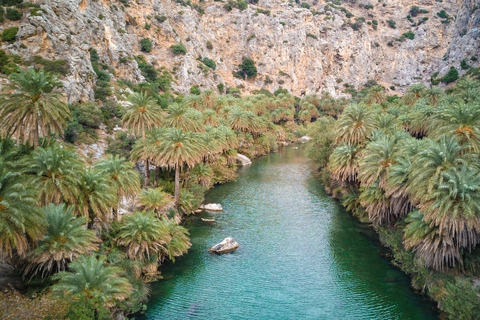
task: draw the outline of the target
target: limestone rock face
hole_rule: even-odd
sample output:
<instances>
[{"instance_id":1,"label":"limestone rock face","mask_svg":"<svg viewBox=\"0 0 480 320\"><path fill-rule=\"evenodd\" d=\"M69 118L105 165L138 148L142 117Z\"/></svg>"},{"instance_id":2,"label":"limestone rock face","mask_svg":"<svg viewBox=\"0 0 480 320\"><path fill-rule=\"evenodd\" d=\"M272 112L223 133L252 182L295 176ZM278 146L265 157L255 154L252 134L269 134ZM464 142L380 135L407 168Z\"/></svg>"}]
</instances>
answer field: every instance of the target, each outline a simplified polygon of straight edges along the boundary
<instances>
[{"instance_id":1,"label":"limestone rock face","mask_svg":"<svg viewBox=\"0 0 480 320\"><path fill-rule=\"evenodd\" d=\"M238 249L239 245L233 238L229 237L227 238L226 238L221 242L213 246L208 250L210 251L219 254L223 254L232 252Z\"/></svg>"},{"instance_id":2,"label":"limestone rock face","mask_svg":"<svg viewBox=\"0 0 480 320\"><path fill-rule=\"evenodd\" d=\"M236 157L237 164L241 165L239 166L244 166L251 165L252 163L252 161L246 156L241 154L237 154Z\"/></svg>"},{"instance_id":3,"label":"limestone rock face","mask_svg":"<svg viewBox=\"0 0 480 320\"><path fill-rule=\"evenodd\" d=\"M36 55L52 60L65 59L69 62L70 72L63 80L70 103L92 99L97 75L92 68L89 51L94 48L98 51L101 63L111 67L113 80L123 79L135 82L145 81L134 57L141 54L157 68L164 67L174 75L173 89L186 94L193 85L199 85L201 89L215 88L220 82L229 87L240 87L244 94L262 88L272 91L282 87L297 95L327 92L339 97L347 84L359 88L370 79L400 93L413 83L428 84L432 75L437 72L440 78L453 66L461 72L460 63L463 59L473 66L478 65L480 44L480 0L422 0L416 1L396 0L341 2L341 7L321 0L310 2L311 8L307 9L293 3L268 0L261 0L242 11L235 8L227 12L223 2L208 0L202 2L192 1L192 6L185 6L170 0L31 0L41 6L44 12L40 15L31 15L27 9L20 23L6 20L1 27L19 26L16 43L10 44L2 43L2 49L28 59ZM241 62L243 56L255 60L259 75L253 80L236 79L232 74ZM169 48L180 41L187 49L187 55L174 55ZM207 69L197 57L208 57L216 62L216 70ZM154 46L148 54L141 51L140 40L149 38ZM426 11L415 16L409 14L413 4ZM194 9L194 4L203 7L203 15ZM438 16L443 9L448 15L448 19ZM408 31L413 32L414 38L402 36Z\"/></svg>"}]
</instances>

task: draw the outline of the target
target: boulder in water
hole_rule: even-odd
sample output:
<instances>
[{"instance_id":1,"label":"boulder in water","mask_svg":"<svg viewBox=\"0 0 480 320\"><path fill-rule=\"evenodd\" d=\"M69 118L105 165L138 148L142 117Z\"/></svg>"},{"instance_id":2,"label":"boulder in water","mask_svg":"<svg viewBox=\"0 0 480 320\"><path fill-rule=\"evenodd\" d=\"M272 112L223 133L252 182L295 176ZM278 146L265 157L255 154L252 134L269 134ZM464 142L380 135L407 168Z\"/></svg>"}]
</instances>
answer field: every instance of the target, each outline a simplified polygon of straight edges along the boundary
<instances>
[{"instance_id":1,"label":"boulder in water","mask_svg":"<svg viewBox=\"0 0 480 320\"><path fill-rule=\"evenodd\" d=\"M241 154L237 154L236 156L236 160L237 162L240 166L244 166L251 165L252 163L252 161L246 156Z\"/></svg>"},{"instance_id":2,"label":"boulder in water","mask_svg":"<svg viewBox=\"0 0 480 320\"><path fill-rule=\"evenodd\" d=\"M213 246L208 250L210 251L219 254L223 254L232 252L238 249L239 245L233 238L229 237L227 237L221 242Z\"/></svg>"},{"instance_id":3,"label":"boulder in water","mask_svg":"<svg viewBox=\"0 0 480 320\"><path fill-rule=\"evenodd\" d=\"M223 211L221 204L213 203L208 203L210 204L201 205L200 208L201 209L207 210L210 211Z\"/></svg>"},{"instance_id":4,"label":"boulder in water","mask_svg":"<svg viewBox=\"0 0 480 320\"><path fill-rule=\"evenodd\" d=\"M301 143L304 143L310 141L312 138L308 136L304 136L298 139L300 140L297 140Z\"/></svg>"}]
</instances>

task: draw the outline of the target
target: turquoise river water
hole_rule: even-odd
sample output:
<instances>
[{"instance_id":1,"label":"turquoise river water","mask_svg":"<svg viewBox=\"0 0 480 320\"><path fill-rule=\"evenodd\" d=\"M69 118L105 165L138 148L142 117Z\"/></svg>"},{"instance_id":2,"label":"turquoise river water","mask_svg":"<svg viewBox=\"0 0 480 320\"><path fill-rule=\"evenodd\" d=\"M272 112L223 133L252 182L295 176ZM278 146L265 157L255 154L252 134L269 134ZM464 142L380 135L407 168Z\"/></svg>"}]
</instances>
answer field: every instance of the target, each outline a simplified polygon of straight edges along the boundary
<instances>
[{"instance_id":1,"label":"turquoise river water","mask_svg":"<svg viewBox=\"0 0 480 320\"><path fill-rule=\"evenodd\" d=\"M147 312L143 319L439 319L430 302L425 301L423 297L415 294L409 285L409 279L380 255L381 249L371 229L358 223L333 199L326 194L321 184L315 179L311 165L303 154L303 148L288 147L268 156L255 160L252 166L240 169L237 181L216 187L207 194L207 201L221 203L225 210L221 213L202 213L187 220L186 225L191 234L192 247L187 255L162 268L163 279L153 284ZM233 254L217 255L208 252L207 248L229 236L240 242L241 247ZM202 221L201 217L216 219L215 223Z\"/></svg>"}]
</instances>

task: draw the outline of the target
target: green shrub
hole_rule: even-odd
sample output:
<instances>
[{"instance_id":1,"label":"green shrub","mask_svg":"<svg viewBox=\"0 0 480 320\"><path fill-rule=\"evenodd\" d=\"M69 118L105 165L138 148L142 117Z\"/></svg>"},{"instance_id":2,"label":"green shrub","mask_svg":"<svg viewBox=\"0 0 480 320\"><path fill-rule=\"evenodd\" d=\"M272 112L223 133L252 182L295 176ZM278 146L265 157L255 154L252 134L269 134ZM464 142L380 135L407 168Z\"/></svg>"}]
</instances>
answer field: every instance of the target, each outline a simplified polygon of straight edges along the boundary
<instances>
[{"instance_id":1,"label":"green shrub","mask_svg":"<svg viewBox=\"0 0 480 320\"><path fill-rule=\"evenodd\" d=\"M307 33L306 36L307 37L308 37L312 38L316 40L319 38L317 36L311 33Z\"/></svg>"},{"instance_id":2,"label":"green shrub","mask_svg":"<svg viewBox=\"0 0 480 320\"><path fill-rule=\"evenodd\" d=\"M386 21L390 28L391 28L395 29L396 27L396 22L393 20L390 19Z\"/></svg>"},{"instance_id":3,"label":"green shrub","mask_svg":"<svg viewBox=\"0 0 480 320\"><path fill-rule=\"evenodd\" d=\"M255 65L255 61L251 59L244 57L241 64L238 66L240 70L236 72L234 72L234 76L238 78L254 78L257 74L257 69Z\"/></svg>"},{"instance_id":4,"label":"green shrub","mask_svg":"<svg viewBox=\"0 0 480 320\"><path fill-rule=\"evenodd\" d=\"M412 40L415 38L415 34L411 31L409 31L405 33L401 36L404 38L406 38Z\"/></svg>"},{"instance_id":5,"label":"green shrub","mask_svg":"<svg viewBox=\"0 0 480 320\"><path fill-rule=\"evenodd\" d=\"M451 83L457 80L459 76L459 74L456 68L452 67L451 68L448 72L443 78L442 76L441 82L446 83L446 84Z\"/></svg>"},{"instance_id":6,"label":"green shrub","mask_svg":"<svg viewBox=\"0 0 480 320\"><path fill-rule=\"evenodd\" d=\"M7 8L6 12L6 16L9 20L16 21L20 20L22 17L22 13L15 9L9 8Z\"/></svg>"},{"instance_id":7,"label":"green shrub","mask_svg":"<svg viewBox=\"0 0 480 320\"><path fill-rule=\"evenodd\" d=\"M208 67L214 70L216 69L216 65L215 61L206 57L199 59L200 61Z\"/></svg>"},{"instance_id":8,"label":"green shrub","mask_svg":"<svg viewBox=\"0 0 480 320\"><path fill-rule=\"evenodd\" d=\"M444 19L449 19L450 17L446 11L445 10L441 10L441 11L437 13L437 16Z\"/></svg>"},{"instance_id":9,"label":"green shrub","mask_svg":"<svg viewBox=\"0 0 480 320\"><path fill-rule=\"evenodd\" d=\"M184 45L180 41L180 43L175 44L170 47L171 51L176 55L184 55L188 52L187 51Z\"/></svg>"},{"instance_id":10,"label":"green shrub","mask_svg":"<svg viewBox=\"0 0 480 320\"><path fill-rule=\"evenodd\" d=\"M460 64L460 66L462 70L466 70L470 68L470 64L469 66L465 59L463 59Z\"/></svg>"},{"instance_id":11,"label":"green shrub","mask_svg":"<svg viewBox=\"0 0 480 320\"><path fill-rule=\"evenodd\" d=\"M152 49L152 43L149 38L145 38L140 41L141 49L141 51L149 53Z\"/></svg>"},{"instance_id":12,"label":"green shrub","mask_svg":"<svg viewBox=\"0 0 480 320\"><path fill-rule=\"evenodd\" d=\"M311 5L305 2L304 1L301 5L301 7L306 9L310 9L311 6L309 6Z\"/></svg>"},{"instance_id":13,"label":"green shrub","mask_svg":"<svg viewBox=\"0 0 480 320\"><path fill-rule=\"evenodd\" d=\"M11 43L15 42L16 36L18 32L18 27L13 27L9 28L6 28L2 33L2 40L7 42Z\"/></svg>"},{"instance_id":14,"label":"green shrub","mask_svg":"<svg viewBox=\"0 0 480 320\"><path fill-rule=\"evenodd\" d=\"M68 62L65 60L60 59L56 60L49 60L39 56L35 56L32 58L32 62L39 65L43 66L43 69L48 72L55 73L59 74L64 76L67 75L70 70Z\"/></svg>"},{"instance_id":15,"label":"green shrub","mask_svg":"<svg viewBox=\"0 0 480 320\"><path fill-rule=\"evenodd\" d=\"M190 94L195 95L200 95L201 93L201 91L197 85L195 85L191 87L190 90Z\"/></svg>"},{"instance_id":16,"label":"green shrub","mask_svg":"<svg viewBox=\"0 0 480 320\"><path fill-rule=\"evenodd\" d=\"M23 0L0 0L0 5L5 6L18 6L22 4Z\"/></svg>"},{"instance_id":17,"label":"green shrub","mask_svg":"<svg viewBox=\"0 0 480 320\"><path fill-rule=\"evenodd\" d=\"M167 20L167 17L166 16L162 16L156 15L155 18L159 23L162 23Z\"/></svg>"},{"instance_id":18,"label":"green shrub","mask_svg":"<svg viewBox=\"0 0 480 320\"><path fill-rule=\"evenodd\" d=\"M217 83L217 88L220 93L222 94L224 93L225 85L223 83L219 83L218 85Z\"/></svg>"},{"instance_id":19,"label":"green shrub","mask_svg":"<svg viewBox=\"0 0 480 320\"><path fill-rule=\"evenodd\" d=\"M210 50L214 49L213 48L213 44L209 41L207 41L206 44L206 48Z\"/></svg>"}]
</instances>

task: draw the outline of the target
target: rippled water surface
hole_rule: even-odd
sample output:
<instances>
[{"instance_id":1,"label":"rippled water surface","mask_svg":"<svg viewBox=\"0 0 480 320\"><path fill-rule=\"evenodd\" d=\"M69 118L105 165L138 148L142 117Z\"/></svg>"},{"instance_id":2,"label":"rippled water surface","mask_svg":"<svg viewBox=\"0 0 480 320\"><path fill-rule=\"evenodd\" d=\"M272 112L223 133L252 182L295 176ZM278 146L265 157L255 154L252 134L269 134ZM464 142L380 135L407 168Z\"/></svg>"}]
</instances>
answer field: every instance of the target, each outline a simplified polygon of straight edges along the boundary
<instances>
[{"instance_id":1,"label":"rippled water surface","mask_svg":"<svg viewBox=\"0 0 480 320\"><path fill-rule=\"evenodd\" d=\"M269 156L255 160L252 166L240 169L240 174L236 182L216 187L207 194L207 201L221 203L224 208L224 213L203 213L188 220L186 225L190 230L193 245L188 255L177 260L175 264L164 267L162 272L165 279L153 284L146 319L155 319L436 319L438 315L432 309L432 305L413 293L409 286L409 279L378 254L380 249L371 236L371 230L358 224L337 202L326 195L321 185L314 177L308 161L303 155L303 150L290 147ZM236 253L225 255L210 254L206 249L230 235L242 245ZM216 219L216 223L202 222L200 217Z\"/></svg>"}]
</instances>

